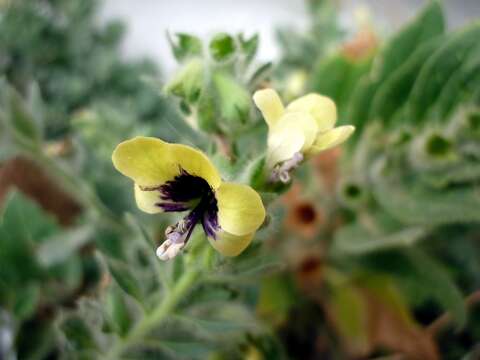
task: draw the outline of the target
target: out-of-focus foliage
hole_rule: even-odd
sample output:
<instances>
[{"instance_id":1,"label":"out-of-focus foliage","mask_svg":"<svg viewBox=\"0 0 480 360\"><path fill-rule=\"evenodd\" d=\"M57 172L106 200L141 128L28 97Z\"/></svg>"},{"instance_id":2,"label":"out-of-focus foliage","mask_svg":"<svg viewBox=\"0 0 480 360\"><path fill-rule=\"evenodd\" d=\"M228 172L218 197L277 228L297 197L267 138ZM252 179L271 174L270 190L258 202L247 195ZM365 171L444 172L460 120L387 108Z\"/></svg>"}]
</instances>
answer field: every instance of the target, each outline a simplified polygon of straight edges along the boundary
<instances>
[{"instance_id":1,"label":"out-of-focus foliage","mask_svg":"<svg viewBox=\"0 0 480 360\"><path fill-rule=\"evenodd\" d=\"M480 202L478 195L478 157L471 145L478 141L472 127L472 119L478 111L478 99L470 71L480 59L476 39L480 31L479 23L475 23L454 32L446 33L441 6L433 0L421 14L395 36L390 39L374 60L370 73L363 78L354 93L348 113L358 126L357 137L347 156L346 171L354 176L346 182L343 192L353 185L365 199L364 205L371 221L368 226L359 219L338 233L337 240L348 253L348 243L377 239L378 251L385 256L394 256L396 261L379 268L395 277L399 277L398 265L404 269L404 275L400 275L403 285L408 286L417 303L430 299L453 314L458 327L465 326L466 316L462 293L468 294L478 287L478 275L459 272L456 264L463 262L466 269L478 263L474 259L480 254L473 235L478 229ZM456 256L449 251L441 256L448 256L448 261L439 261L434 251L446 241L452 245L471 249ZM408 229L413 232L401 241L406 247L393 243L391 249L380 249L384 244ZM461 287L455 283L455 277L475 275ZM377 251L373 246L365 253L370 254ZM351 238L355 227L359 232Z\"/></svg>"},{"instance_id":2,"label":"out-of-focus foliage","mask_svg":"<svg viewBox=\"0 0 480 360\"><path fill-rule=\"evenodd\" d=\"M479 23L454 31L447 30L441 4L432 0L410 23L386 39L379 39L373 23L359 23L351 34L340 27L334 1L309 1L313 24L306 33L280 31L284 55L275 66L254 61L259 42L257 35L219 33L204 41L191 34L172 34L169 38L179 69L166 84L158 84L158 71L150 62L124 62L117 50L124 27L117 21L101 27L95 21L96 1L45 0L0 2L0 359L261 359L368 358L396 354L414 359L475 359L480 336L479 289L480 154ZM154 136L198 147L211 157L225 179L247 183L259 190L269 213L266 223L248 249L237 258L223 258L212 251L199 231L194 233L185 253L168 262L160 262L153 253L172 217L142 215L133 203L132 184L114 171L110 158L116 144L135 135ZM332 97L337 102L340 122L356 124L355 138L343 149L327 152L298 169L294 186L266 187L262 173L267 128L251 100L252 92L271 83L278 87L286 100L313 91ZM272 199L288 190L278 202Z\"/></svg>"},{"instance_id":3,"label":"out-of-focus foliage","mask_svg":"<svg viewBox=\"0 0 480 360\"><path fill-rule=\"evenodd\" d=\"M353 123L357 128L353 139L347 144L336 174L336 202L325 199L316 204L312 190L318 184L309 171L303 181L308 200L301 205L288 200L289 218L295 223L316 224L316 236L328 239L316 255L304 254L294 261L302 279L308 283L310 292L315 286L329 289L328 295L313 291L312 299L323 304L332 325L343 340L347 353L365 356L386 347L406 354L413 358L458 359L473 349L479 329L478 312L469 310L470 296L478 299L480 247L478 243L480 204L476 121L479 111L478 72L479 54L478 39L480 28L478 22L455 31L447 31L441 4L432 0L415 18L377 47L376 35L361 30L360 34L318 60L302 89L317 91L333 97L338 102L341 119ZM331 164L336 162L334 153L318 162L322 182L327 188L331 180ZM451 323L441 325L433 321L444 312L449 313ZM311 275L318 270L301 270L313 261L320 261L314 268L323 269L320 277ZM306 217L301 207L309 207L311 214ZM304 71L305 63L289 72ZM384 287L395 289L389 296ZM358 46L357 51L352 53L352 45ZM382 321L389 324L382 330ZM375 280L380 275L383 283Z\"/></svg>"},{"instance_id":4,"label":"out-of-focus foliage","mask_svg":"<svg viewBox=\"0 0 480 360\"><path fill-rule=\"evenodd\" d=\"M99 103L107 103L119 110L128 111L140 121L152 121L158 119L165 106L164 102L158 99L155 90L145 83L145 78L154 77L158 72L154 64L147 60L128 62L121 60L119 56L119 44L125 31L124 25L118 21L111 21L100 27L95 16L98 5L97 0L74 1L56 0L43 0L35 1L22 0L18 1L3 1L0 5L0 73L21 93L26 94L33 81L38 84L43 98L48 105L43 116L47 117L46 130L48 137L57 137L69 130L68 115L87 106Z\"/></svg>"},{"instance_id":5,"label":"out-of-focus foliage","mask_svg":"<svg viewBox=\"0 0 480 360\"><path fill-rule=\"evenodd\" d=\"M317 61L325 57L338 43L345 35L338 22L338 16L336 5L333 1L327 0L306 0L307 10L310 16L310 22L309 29L305 32L299 32L291 28L278 28L277 35L279 42L282 47L283 55L279 66L288 69L303 69L309 71L313 69Z\"/></svg>"},{"instance_id":6,"label":"out-of-focus foliage","mask_svg":"<svg viewBox=\"0 0 480 360\"><path fill-rule=\"evenodd\" d=\"M185 114L192 127L221 136L225 135L234 138L252 127L252 108L251 93L269 73L270 63L258 65L252 62L257 51L259 39L256 34L249 37L239 34L235 36L225 33L220 33L211 38L209 42L205 44L198 38L189 34L180 33L169 38L175 57L182 65L174 77L165 87L166 92L178 97L181 109Z\"/></svg>"}]
</instances>

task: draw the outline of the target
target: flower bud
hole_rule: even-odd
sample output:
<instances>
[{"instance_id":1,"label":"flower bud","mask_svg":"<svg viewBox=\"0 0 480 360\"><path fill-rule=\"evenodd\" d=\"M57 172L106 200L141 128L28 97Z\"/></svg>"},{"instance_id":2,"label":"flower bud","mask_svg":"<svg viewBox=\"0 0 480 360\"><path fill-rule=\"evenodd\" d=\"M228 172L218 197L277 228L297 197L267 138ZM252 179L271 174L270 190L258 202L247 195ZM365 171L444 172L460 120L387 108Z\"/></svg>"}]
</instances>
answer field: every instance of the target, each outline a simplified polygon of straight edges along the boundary
<instances>
[{"instance_id":1,"label":"flower bud","mask_svg":"<svg viewBox=\"0 0 480 360\"><path fill-rule=\"evenodd\" d=\"M219 96L221 117L230 122L238 123L238 122L242 123L246 121L251 105L250 100L250 96L247 90L241 85L231 76L222 72L214 74L214 83Z\"/></svg>"},{"instance_id":2,"label":"flower bud","mask_svg":"<svg viewBox=\"0 0 480 360\"><path fill-rule=\"evenodd\" d=\"M184 66L165 87L165 91L181 98L188 103L193 103L197 101L201 94L204 80L204 62L200 59L196 58L187 62Z\"/></svg>"}]
</instances>

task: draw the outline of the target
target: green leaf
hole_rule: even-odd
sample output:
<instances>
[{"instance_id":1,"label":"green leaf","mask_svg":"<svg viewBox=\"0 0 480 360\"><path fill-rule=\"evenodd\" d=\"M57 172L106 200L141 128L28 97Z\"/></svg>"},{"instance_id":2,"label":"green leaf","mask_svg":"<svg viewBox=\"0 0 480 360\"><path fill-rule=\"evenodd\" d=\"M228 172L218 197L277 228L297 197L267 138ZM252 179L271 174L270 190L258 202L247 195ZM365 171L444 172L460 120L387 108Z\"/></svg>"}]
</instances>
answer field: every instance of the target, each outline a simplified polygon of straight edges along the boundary
<instances>
[{"instance_id":1,"label":"green leaf","mask_svg":"<svg viewBox=\"0 0 480 360\"><path fill-rule=\"evenodd\" d=\"M20 193L13 191L6 195L0 219L0 264L0 277L2 281L11 286L20 286L32 279L40 278L43 274L41 269L34 256L34 249L47 238L57 233L59 228L55 221L51 216L44 213L42 209Z\"/></svg>"},{"instance_id":2,"label":"green leaf","mask_svg":"<svg viewBox=\"0 0 480 360\"><path fill-rule=\"evenodd\" d=\"M398 285L406 291L412 303L419 305L428 300L432 300L441 305L443 309L450 312L459 327L465 326L466 318L466 310L462 294L454 282L450 275L443 266L431 257L419 249L400 249L385 252L380 255L376 254L364 259L376 272L385 272L394 278L398 280Z\"/></svg>"},{"instance_id":3,"label":"green leaf","mask_svg":"<svg viewBox=\"0 0 480 360\"><path fill-rule=\"evenodd\" d=\"M245 38L243 34L239 34L237 38L240 44L241 51L245 54L246 58L246 64L249 64L254 57L257 51L259 43L259 35L255 34L249 38Z\"/></svg>"},{"instance_id":4,"label":"green leaf","mask_svg":"<svg viewBox=\"0 0 480 360\"><path fill-rule=\"evenodd\" d=\"M185 304L185 308L193 304L197 306L213 304L218 304L219 307L221 303L222 304L228 304L232 302L237 294L235 289L231 289L225 284L218 282L208 286L204 286L198 287L193 290L189 296L189 302ZM197 319L200 316L195 315ZM184 312L179 312L180 315ZM205 316L204 319L209 317Z\"/></svg>"},{"instance_id":5,"label":"green leaf","mask_svg":"<svg viewBox=\"0 0 480 360\"><path fill-rule=\"evenodd\" d=\"M40 298L40 285L33 283L31 283L22 288L17 290L15 295L16 299L13 309L13 312L18 319L26 319L33 315L37 308Z\"/></svg>"},{"instance_id":6,"label":"green leaf","mask_svg":"<svg viewBox=\"0 0 480 360\"><path fill-rule=\"evenodd\" d=\"M370 104L375 95L377 84L372 82L371 81L368 76L364 76L359 82L351 98L349 108L346 116L356 128L349 142L349 146L353 146L356 142L355 139L360 138L362 132L368 121L368 115L370 107Z\"/></svg>"},{"instance_id":7,"label":"green leaf","mask_svg":"<svg viewBox=\"0 0 480 360\"><path fill-rule=\"evenodd\" d=\"M107 259L108 267L113 277L117 283L126 293L130 295L141 303L143 299L143 293L139 281L130 270L127 265L117 260L111 259Z\"/></svg>"},{"instance_id":8,"label":"green leaf","mask_svg":"<svg viewBox=\"0 0 480 360\"><path fill-rule=\"evenodd\" d=\"M179 33L175 34L177 42L172 38L167 31L167 39L169 43L173 53L175 57L178 61L182 61L187 59L191 57L202 56L202 44L201 40L197 37L189 34L183 33Z\"/></svg>"},{"instance_id":9,"label":"green leaf","mask_svg":"<svg viewBox=\"0 0 480 360\"><path fill-rule=\"evenodd\" d=\"M188 103L195 103L200 96L204 85L204 72L205 70L204 63L201 59L195 58L185 63L178 73L171 80L165 87L165 91L181 98Z\"/></svg>"},{"instance_id":10,"label":"green leaf","mask_svg":"<svg viewBox=\"0 0 480 360\"><path fill-rule=\"evenodd\" d=\"M108 292L106 296L105 303L105 310L107 314L107 318L112 326L113 330L121 336L125 336L131 328L132 324L132 317L127 306L123 293L116 287L112 287Z\"/></svg>"},{"instance_id":11,"label":"green leaf","mask_svg":"<svg viewBox=\"0 0 480 360\"><path fill-rule=\"evenodd\" d=\"M240 256L232 260L219 268L220 272L210 275L213 277L211 278L235 281L249 281L253 280L260 275L263 275L277 271L284 267L284 263L279 260L277 255L271 254L272 255L255 256L255 252L249 256L249 251L254 252L250 249Z\"/></svg>"},{"instance_id":12,"label":"green leaf","mask_svg":"<svg viewBox=\"0 0 480 360\"><path fill-rule=\"evenodd\" d=\"M222 117L226 120L232 123L242 123L246 121L251 105L250 94L240 83L229 74L222 72L218 72L214 74L214 82L219 98L219 103Z\"/></svg>"},{"instance_id":13,"label":"green leaf","mask_svg":"<svg viewBox=\"0 0 480 360\"><path fill-rule=\"evenodd\" d=\"M269 62L261 65L254 71L250 78L248 82L249 87L253 88L262 81L270 75L273 66L271 62Z\"/></svg>"},{"instance_id":14,"label":"green leaf","mask_svg":"<svg viewBox=\"0 0 480 360\"><path fill-rule=\"evenodd\" d=\"M197 119L199 128L206 132L211 132L218 131L218 121L219 115L217 111L217 99L216 94L211 87L207 87L206 91L202 91L197 106Z\"/></svg>"},{"instance_id":15,"label":"green leaf","mask_svg":"<svg viewBox=\"0 0 480 360\"><path fill-rule=\"evenodd\" d=\"M447 310L451 313L457 324L460 328L465 325L467 318L467 314L462 294L442 265L438 263L432 258L420 251L409 251L408 256L410 260L415 267L419 274L420 279L420 283L428 284L433 297Z\"/></svg>"},{"instance_id":16,"label":"green leaf","mask_svg":"<svg viewBox=\"0 0 480 360\"><path fill-rule=\"evenodd\" d=\"M33 83L28 87L27 106L32 114L34 121L40 137L43 137L44 130L45 124L46 110L47 112L46 105L41 95L41 91L37 83Z\"/></svg>"},{"instance_id":17,"label":"green leaf","mask_svg":"<svg viewBox=\"0 0 480 360\"><path fill-rule=\"evenodd\" d=\"M456 72L461 70L463 64L469 61L471 56L478 56L478 39L480 36L480 23L476 23L455 33L431 56L422 69L419 74L409 99L409 111L410 121L418 123L424 121L431 106L436 102L445 86Z\"/></svg>"},{"instance_id":18,"label":"green leaf","mask_svg":"<svg viewBox=\"0 0 480 360\"><path fill-rule=\"evenodd\" d=\"M0 227L5 233L5 237L16 237L21 242L20 238L25 241L40 242L46 237L54 234L59 228L58 224L51 215L46 213L34 202L18 191L11 191L5 198L2 209L0 213Z\"/></svg>"},{"instance_id":19,"label":"green leaf","mask_svg":"<svg viewBox=\"0 0 480 360\"><path fill-rule=\"evenodd\" d=\"M298 296L295 290L293 283L287 274L281 273L265 277L261 281L259 298L258 300L256 309L258 314L263 318L268 319L270 324L281 324L287 319L289 311L296 303Z\"/></svg>"},{"instance_id":20,"label":"green leaf","mask_svg":"<svg viewBox=\"0 0 480 360\"><path fill-rule=\"evenodd\" d=\"M463 161L460 163L456 163L450 166L442 167L432 170L420 175L420 180L436 188L440 189L452 185L465 185L465 183L472 183L472 187L474 182L480 180L480 163L473 161Z\"/></svg>"},{"instance_id":21,"label":"green leaf","mask_svg":"<svg viewBox=\"0 0 480 360\"><path fill-rule=\"evenodd\" d=\"M7 127L13 132L14 136L22 142L32 143L36 144L40 142L41 138L40 120L37 120L34 114L30 110L26 101L11 87L6 87L6 93L5 100L6 111L5 115L7 122Z\"/></svg>"},{"instance_id":22,"label":"green leaf","mask_svg":"<svg viewBox=\"0 0 480 360\"><path fill-rule=\"evenodd\" d=\"M125 217L128 223L139 235L140 241L145 253L149 260L150 269L155 271L164 288L168 288L170 286L165 269L167 267L161 265L155 253L156 244L143 225L139 222L137 218L130 213L126 213Z\"/></svg>"},{"instance_id":23,"label":"green leaf","mask_svg":"<svg viewBox=\"0 0 480 360\"><path fill-rule=\"evenodd\" d=\"M220 336L224 337L231 336L236 333L237 334L250 328L250 324L236 322L229 319L224 319L208 318L204 319L193 316L184 316L176 315L173 319L182 323L186 325L194 331L194 332L213 339L218 338Z\"/></svg>"},{"instance_id":24,"label":"green leaf","mask_svg":"<svg viewBox=\"0 0 480 360\"><path fill-rule=\"evenodd\" d=\"M231 36L225 33L219 33L213 37L213 38L210 42L209 47L211 56L217 61L225 61L231 58L236 52L236 48L235 39Z\"/></svg>"},{"instance_id":25,"label":"green leaf","mask_svg":"<svg viewBox=\"0 0 480 360\"><path fill-rule=\"evenodd\" d=\"M392 277L375 274L366 274L366 276L362 276L360 282L361 286L366 288L374 294L376 298L386 305L398 315L408 325L414 325L414 321L407 303L406 302L404 297Z\"/></svg>"},{"instance_id":26,"label":"green leaf","mask_svg":"<svg viewBox=\"0 0 480 360\"><path fill-rule=\"evenodd\" d=\"M143 241L144 246L148 248L154 248L156 245L155 241L154 241L145 228L140 222L132 213L128 212L124 215L127 221L135 230L139 232Z\"/></svg>"},{"instance_id":27,"label":"green leaf","mask_svg":"<svg viewBox=\"0 0 480 360\"><path fill-rule=\"evenodd\" d=\"M179 115L178 112L172 112L168 113L163 120L164 121L162 129L165 133L169 133L172 138L179 143L187 143L193 146L204 149L208 146L209 142L206 135L193 129L191 125L187 123L185 117Z\"/></svg>"},{"instance_id":28,"label":"green leaf","mask_svg":"<svg viewBox=\"0 0 480 360\"><path fill-rule=\"evenodd\" d=\"M70 345L78 351L89 349L96 349L98 346L96 342L95 338L92 333L87 324L79 316L73 315L63 321L60 327L64 333L68 340Z\"/></svg>"},{"instance_id":29,"label":"green leaf","mask_svg":"<svg viewBox=\"0 0 480 360\"><path fill-rule=\"evenodd\" d=\"M229 301L223 301L219 302L213 301L205 303L191 303L184 310L184 314L180 317L184 323L194 322L198 326L198 330L205 335L226 339L230 335L237 334L248 331L252 333L258 332L261 328L261 324L255 317L251 310L244 304L231 300ZM224 332L224 337L219 333Z\"/></svg>"},{"instance_id":30,"label":"green leaf","mask_svg":"<svg viewBox=\"0 0 480 360\"><path fill-rule=\"evenodd\" d=\"M92 240L93 229L89 224L75 229L62 232L46 239L38 249L37 256L40 264L47 267L61 263L65 261L80 248Z\"/></svg>"},{"instance_id":31,"label":"green leaf","mask_svg":"<svg viewBox=\"0 0 480 360\"><path fill-rule=\"evenodd\" d=\"M402 108L405 104L417 78L418 74L426 61L439 46L444 39L440 36L425 43L416 50L407 61L396 70L380 87L374 97L370 114L370 118L379 118L384 124L389 125L393 122L393 115Z\"/></svg>"},{"instance_id":32,"label":"green leaf","mask_svg":"<svg viewBox=\"0 0 480 360\"><path fill-rule=\"evenodd\" d=\"M444 33L445 29L445 20L440 2L436 0L431 0L426 6L423 11L419 14L407 25L401 30L389 41L381 55L376 61L372 70L373 79L385 79L395 70L404 63L420 45Z\"/></svg>"},{"instance_id":33,"label":"green leaf","mask_svg":"<svg viewBox=\"0 0 480 360\"><path fill-rule=\"evenodd\" d=\"M347 118L357 126L355 137L359 137L364 124L370 120L369 116L371 111L372 102L379 87L401 66L407 61L410 57L421 45L442 34L445 27L443 13L438 1L435 0L430 2L420 14L409 24L400 31L389 41L385 47L375 58L370 74L362 80L353 95Z\"/></svg>"},{"instance_id":34,"label":"green leaf","mask_svg":"<svg viewBox=\"0 0 480 360\"><path fill-rule=\"evenodd\" d=\"M358 289L346 283L335 285L330 287L330 297L329 301L330 305L330 310L340 333L350 341L357 348L363 348L368 345L367 316L366 305L361 293Z\"/></svg>"},{"instance_id":35,"label":"green leaf","mask_svg":"<svg viewBox=\"0 0 480 360\"><path fill-rule=\"evenodd\" d=\"M243 166L243 171L240 176L240 178L242 183L250 184L254 189L258 189L263 187L267 179L266 178L267 175L265 169L265 155L263 154L251 160Z\"/></svg>"},{"instance_id":36,"label":"green leaf","mask_svg":"<svg viewBox=\"0 0 480 360\"><path fill-rule=\"evenodd\" d=\"M449 116L461 103L469 101L474 97L475 91L477 89L480 82L480 47L477 47L477 52L470 57L470 60L465 62L461 69L451 76L443 88L436 102L430 112L433 118L437 119L442 122L446 122L449 118Z\"/></svg>"},{"instance_id":37,"label":"green leaf","mask_svg":"<svg viewBox=\"0 0 480 360\"><path fill-rule=\"evenodd\" d=\"M471 186L464 186L442 189L428 187L420 182L414 177L395 172L393 168L384 168L381 160L375 164L372 176L372 191L375 198L384 209L393 216L406 224L431 226L444 224L480 222L480 196L477 189Z\"/></svg>"},{"instance_id":38,"label":"green leaf","mask_svg":"<svg viewBox=\"0 0 480 360\"><path fill-rule=\"evenodd\" d=\"M207 358L211 351L213 350L211 346L204 342L181 342L165 341L161 341L158 345L159 347L164 349L173 356L177 359L203 359Z\"/></svg>"},{"instance_id":39,"label":"green leaf","mask_svg":"<svg viewBox=\"0 0 480 360\"><path fill-rule=\"evenodd\" d=\"M330 97L334 100L340 113L339 117L341 122L344 120L349 123L350 119L345 119L345 112L350 100L355 87L358 83L360 78L368 72L371 66L371 60L367 59L359 62L355 62L348 59L344 54L340 52L320 62L314 69L309 81L308 88L314 91Z\"/></svg>"},{"instance_id":40,"label":"green leaf","mask_svg":"<svg viewBox=\"0 0 480 360\"><path fill-rule=\"evenodd\" d=\"M356 255L360 255L398 247L407 247L411 246L421 239L427 234L427 229L420 227L409 227L390 233L379 233L371 232L359 224L352 224L354 225L345 226L338 231L335 236L332 251L343 254Z\"/></svg>"}]
</instances>

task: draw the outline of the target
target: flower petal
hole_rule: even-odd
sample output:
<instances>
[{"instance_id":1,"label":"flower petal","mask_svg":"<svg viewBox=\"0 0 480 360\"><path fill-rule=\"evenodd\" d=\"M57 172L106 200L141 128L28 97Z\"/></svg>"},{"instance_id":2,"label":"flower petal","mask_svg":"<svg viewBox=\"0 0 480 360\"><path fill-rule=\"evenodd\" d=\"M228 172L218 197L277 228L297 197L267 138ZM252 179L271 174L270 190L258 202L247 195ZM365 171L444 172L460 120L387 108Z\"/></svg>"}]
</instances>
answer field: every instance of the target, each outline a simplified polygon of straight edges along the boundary
<instances>
[{"instance_id":1,"label":"flower petal","mask_svg":"<svg viewBox=\"0 0 480 360\"><path fill-rule=\"evenodd\" d=\"M217 189L221 185L222 181L220 174L216 168L204 153L191 147L180 144L172 144L171 146L172 160L191 175L198 176L206 180L213 189Z\"/></svg>"},{"instance_id":2,"label":"flower petal","mask_svg":"<svg viewBox=\"0 0 480 360\"><path fill-rule=\"evenodd\" d=\"M224 256L236 256L243 252L253 239L254 233L239 236L231 234L225 231L219 231L217 235L216 239L208 238L209 241L212 246L216 250Z\"/></svg>"},{"instance_id":3,"label":"flower petal","mask_svg":"<svg viewBox=\"0 0 480 360\"><path fill-rule=\"evenodd\" d=\"M302 147L302 151L308 149L314 142L318 131L318 127L316 122L312 116L307 113L303 112L289 112L282 116L280 120L271 128L270 134L269 141L275 141L276 134L280 134L279 136L282 138L288 137L289 134L298 129L302 131L305 141Z\"/></svg>"},{"instance_id":4,"label":"flower petal","mask_svg":"<svg viewBox=\"0 0 480 360\"><path fill-rule=\"evenodd\" d=\"M309 153L314 154L334 147L344 142L354 131L356 127L349 125L337 127L329 131L319 134L314 144L310 149Z\"/></svg>"},{"instance_id":5,"label":"flower petal","mask_svg":"<svg viewBox=\"0 0 480 360\"><path fill-rule=\"evenodd\" d=\"M300 152L304 146L305 142L305 134L300 128L292 127L290 131L278 132L274 134L269 134L268 145L267 166L272 167L281 162L293 158L294 154Z\"/></svg>"},{"instance_id":6,"label":"flower petal","mask_svg":"<svg viewBox=\"0 0 480 360\"><path fill-rule=\"evenodd\" d=\"M216 191L215 196L217 200L218 212L217 214L220 227L225 231L233 235L241 236L253 233L261 226L265 218L265 209L258 193L250 187L246 185L224 182Z\"/></svg>"},{"instance_id":7,"label":"flower petal","mask_svg":"<svg viewBox=\"0 0 480 360\"><path fill-rule=\"evenodd\" d=\"M150 214L155 214L163 211L163 209L157 205L160 201L160 195L159 191L142 191L139 185L135 184L134 187L135 195L135 199L138 207L143 211Z\"/></svg>"},{"instance_id":8,"label":"flower petal","mask_svg":"<svg viewBox=\"0 0 480 360\"><path fill-rule=\"evenodd\" d=\"M316 123L312 116L304 112L291 112L285 114L270 130L268 140L268 157L267 161L269 166L273 166L278 163L292 158L296 152L306 152L314 143L318 128Z\"/></svg>"},{"instance_id":9,"label":"flower petal","mask_svg":"<svg viewBox=\"0 0 480 360\"><path fill-rule=\"evenodd\" d=\"M337 118L337 110L334 101L327 97L312 93L299 98L290 103L287 107L287 111L302 111L310 113L314 118L318 125L318 131L323 132L332 129L336 122Z\"/></svg>"},{"instance_id":10,"label":"flower petal","mask_svg":"<svg viewBox=\"0 0 480 360\"><path fill-rule=\"evenodd\" d=\"M271 89L265 89L254 92L253 99L256 105L260 110L265 120L270 127L274 125L280 118L284 112L284 107L280 98L278 94L275 90Z\"/></svg>"},{"instance_id":11,"label":"flower petal","mask_svg":"<svg viewBox=\"0 0 480 360\"><path fill-rule=\"evenodd\" d=\"M159 139L150 137L135 137L118 145L112 156L112 160L116 169L126 176L131 178L136 183L144 187L161 185L167 181L172 179L179 174L181 168L191 174L204 178L213 188L217 188L221 182L221 178L216 169L207 157L201 152L193 148L184 145L167 143Z\"/></svg>"}]
</instances>

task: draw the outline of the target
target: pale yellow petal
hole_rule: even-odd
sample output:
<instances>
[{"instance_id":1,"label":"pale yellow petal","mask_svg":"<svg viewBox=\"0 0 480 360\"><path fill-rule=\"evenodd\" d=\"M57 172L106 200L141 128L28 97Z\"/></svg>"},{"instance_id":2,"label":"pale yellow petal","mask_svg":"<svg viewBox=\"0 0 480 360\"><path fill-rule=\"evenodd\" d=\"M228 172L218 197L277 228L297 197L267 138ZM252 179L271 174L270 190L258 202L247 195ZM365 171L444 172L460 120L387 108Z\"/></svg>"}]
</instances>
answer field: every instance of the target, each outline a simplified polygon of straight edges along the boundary
<instances>
[{"instance_id":1,"label":"pale yellow petal","mask_svg":"<svg viewBox=\"0 0 480 360\"><path fill-rule=\"evenodd\" d=\"M268 139L268 149L267 164L270 168L276 164L292 158L296 152L306 152L314 143L318 128L316 123L312 116L304 112L291 112L285 114L277 123L277 124L270 129Z\"/></svg>"},{"instance_id":2,"label":"pale yellow petal","mask_svg":"<svg viewBox=\"0 0 480 360\"><path fill-rule=\"evenodd\" d=\"M137 137L120 143L113 152L112 159L114 165L116 169L126 176L131 178L135 182L143 186L155 186L164 182L172 178L177 173L176 169L171 168L171 164L165 163L163 158L170 157L169 144L159 139L143 137Z\"/></svg>"},{"instance_id":3,"label":"pale yellow petal","mask_svg":"<svg viewBox=\"0 0 480 360\"><path fill-rule=\"evenodd\" d=\"M284 114L281 118L269 131L269 143L276 144L280 141L275 138L278 137L283 139L295 131L299 130L303 133L305 140L301 150L307 150L315 141L318 130L318 125L312 116L304 112L289 112Z\"/></svg>"},{"instance_id":4,"label":"pale yellow petal","mask_svg":"<svg viewBox=\"0 0 480 360\"><path fill-rule=\"evenodd\" d=\"M219 172L204 153L191 147L180 144L171 144L172 162L178 165L190 174L200 177L206 180L213 189L215 189L219 187L222 181Z\"/></svg>"},{"instance_id":5,"label":"pale yellow petal","mask_svg":"<svg viewBox=\"0 0 480 360\"><path fill-rule=\"evenodd\" d=\"M318 131L323 132L332 129L337 120L337 111L336 106L333 100L327 97L315 93L311 93L291 102L287 107L287 111L302 111L310 113L316 121L318 125Z\"/></svg>"},{"instance_id":6,"label":"pale yellow petal","mask_svg":"<svg viewBox=\"0 0 480 360\"><path fill-rule=\"evenodd\" d=\"M319 134L314 144L310 149L309 153L313 154L332 148L346 141L349 136L354 132L355 128L349 124L345 126L341 126L333 129L324 133Z\"/></svg>"},{"instance_id":7,"label":"pale yellow petal","mask_svg":"<svg viewBox=\"0 0 480 360\"><path fill-rule=\"evenodd\" d=\"M270 127L274 125L280 118L284 112L284 107L280 98L278 94L275 90L271 89L265 89L256 91L253 97L254 102L261 112L265 120Z\"/></svg>"},{"instance_id":8,"label":"pale yellow petal","mask_svg":"<svg viewBox=\"0 0 480 360\"><path fill-rule=\"evenodd\" d=\"M216 238L217 239L207 238L214 249L224 256L237 256L246 249L253 239L254 233L247 234L239 236L231 234L225 231L219 231Z\"/></svg>"},{"instance_id":9,"label":"pale yellow petal","mask_svg":"<svg viewBox=\"0 0 480 360\"><path fill-rule=\"evenodd\" d=\"M166 182L174 178L183 169L192 175L194 175L204 178L213 188L217 188L221 184L221 179L219 173L207 157L200 151L184 145L167 143L159 139L150 137L135 137L135 138L125 141L118 145L112 156L112 160L116 169L142 187L157 186Z\"/></svg>"},{"instance_id":10,"label":"pale yellow petal","mask_svg":"<svg viewBox=\"0 0 480 360\"><path fill-rule=\"evenodd\" d=\"M297 128L287 132L278 133L272 136L269 136L268 142L267 163L267 167L272 167L276 164L292 158L295 153L301 152L302 149L305 143L305 137L304 132Z\"/></svg>"},{"instance_id":11,"label":"pale yellow petal","mask_svg":"<svg viewBox=\"0 0 480 360\"><path fill-rule=\"evenodd\" d=\"M241 236L255 232L262 224L265 218L265 209L258 193L247 185L224 182L216 191L215 196L217 200L218 212L217 214L220 227L225 231L233 235Z\"/></svg>"},{"instance_id":12,"label":"pale yellow petal","mask_svg":"<svg viewBox=\"0 0 480 360\"><path fill-rule=\"evenodd\" d=\"M160 207L156 205L160 202L160 195L159 191L153 190L155 191L145 191L141 190L139 186L136 183L134 187L135 191L135 199L138 207L143 211L147 213L152 214L158 213L164 211Z\"/></svg>"}]
</instances>

